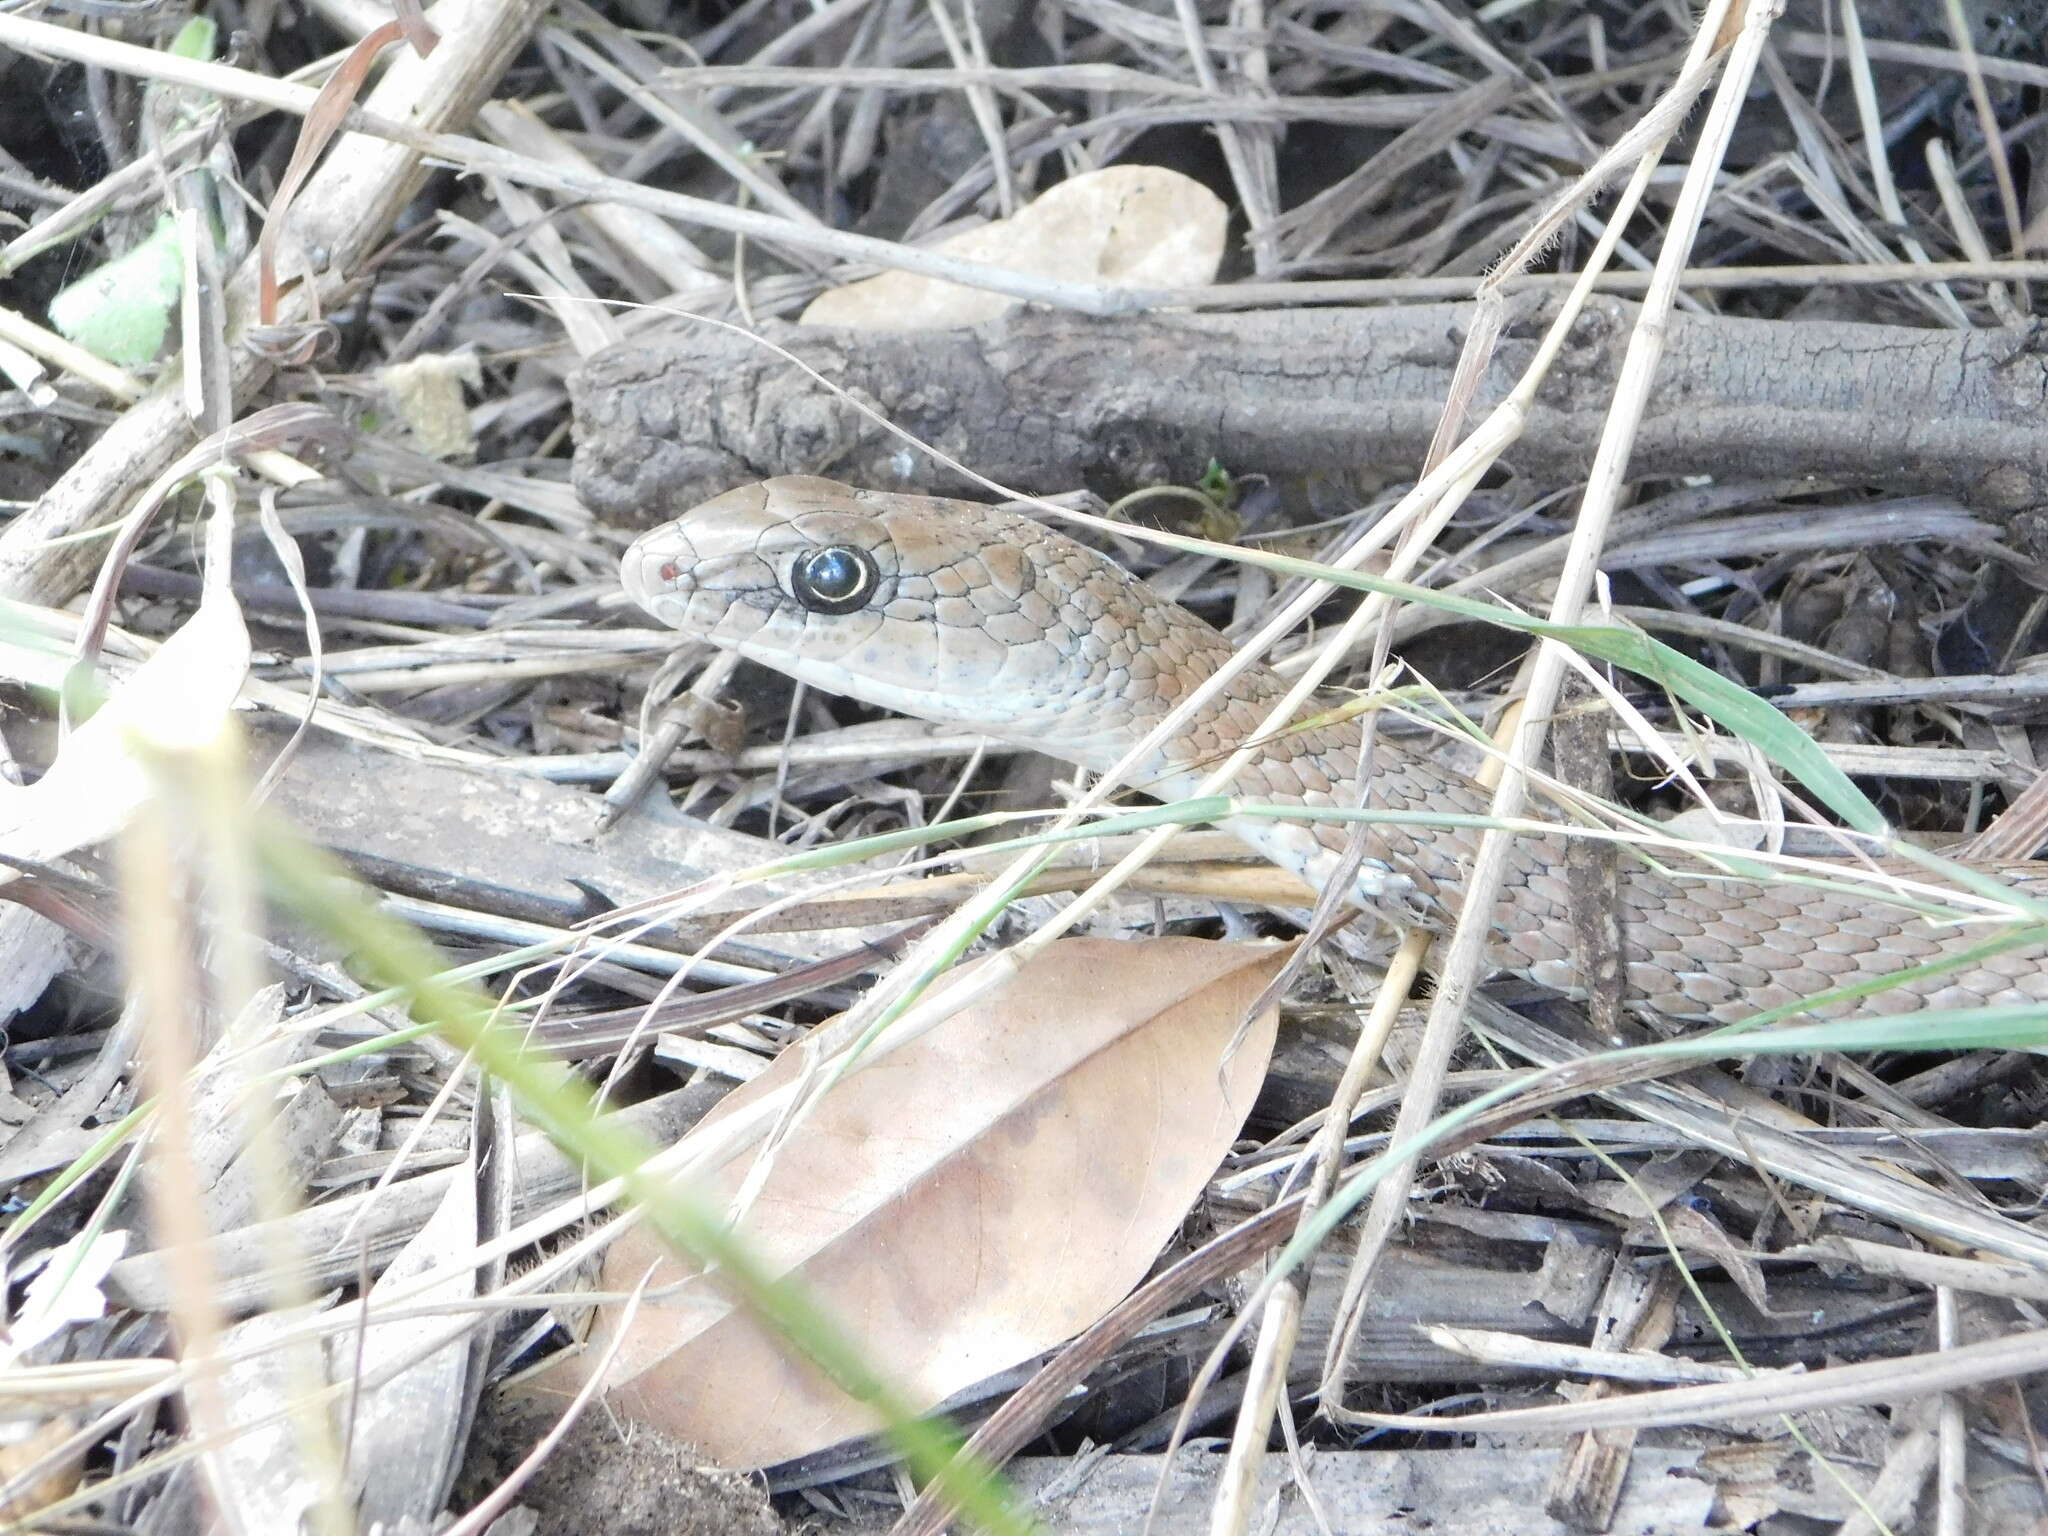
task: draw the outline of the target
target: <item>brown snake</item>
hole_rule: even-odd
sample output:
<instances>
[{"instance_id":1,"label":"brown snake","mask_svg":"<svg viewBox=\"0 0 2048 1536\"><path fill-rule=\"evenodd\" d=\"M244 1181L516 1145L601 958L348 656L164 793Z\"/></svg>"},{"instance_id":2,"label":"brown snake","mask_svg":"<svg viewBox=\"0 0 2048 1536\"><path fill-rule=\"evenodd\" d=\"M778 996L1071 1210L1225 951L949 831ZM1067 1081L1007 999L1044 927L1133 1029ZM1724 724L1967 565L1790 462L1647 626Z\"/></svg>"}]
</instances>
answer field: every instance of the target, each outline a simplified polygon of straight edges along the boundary
<instances>
[{"instance_id":1,"label":"brown snake","mask_svg":"<svg viewBox=\"0 0 2048 1536\"><path fill-rule=\"evenodd\" d=\"M622 561L625 592L664 623L828 690L929 719L957 724L1103 771L1230 656L1229 640L1101 555L1029 518L973 503L857 490L822 479L785 477L733 490L638 538ZM1872 892L1664 872L1626 854L1618 891L1630 1006L1672 1018L1728 1022L1979 946L1996 932L1983 922L1941 924ZM1484 816L1490 796L1471 780L1378 731L1359 789L1362 728L1356 719L1325 719L1273 736L1238 776L1235 793L1247 802ZM1365 827L1366 861L1352 893L1361 905L1398 924L1446 927L1458 913L1478 830L1377 821ZM1495 966L1567 992L1576 991L1562 836L1519 838L1493 917ZM1130 781L1163 799L1191 792L1209 768L1252 735L1286 687L1273 672L1253 666L1220 690ZM1813 1010L1822 1016L2048 1002L2048 968L2034 946ZM1320 887L1337 865L1349 824L1237 817L1228 826L1269 857Z\"/></svg>"}]
</instances>

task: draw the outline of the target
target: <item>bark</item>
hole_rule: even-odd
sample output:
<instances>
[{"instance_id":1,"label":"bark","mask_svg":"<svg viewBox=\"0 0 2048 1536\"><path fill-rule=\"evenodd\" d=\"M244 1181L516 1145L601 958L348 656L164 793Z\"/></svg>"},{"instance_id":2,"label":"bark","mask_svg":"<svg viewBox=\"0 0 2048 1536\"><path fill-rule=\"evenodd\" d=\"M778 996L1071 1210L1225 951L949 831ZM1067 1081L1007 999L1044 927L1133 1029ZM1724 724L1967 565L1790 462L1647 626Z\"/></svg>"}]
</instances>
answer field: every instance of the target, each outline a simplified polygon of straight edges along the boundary
<instances>
[{"instance_id":1,"label":"bark","mask_svg":"<svg viewBox=\"0 0 2048 1536\"><path fill-rule=\"evenodd\" d=\"M1302 474L1414 469L1435 427L1472 307L1449 304L1357 310L1323 309L1101 318L1029 310L969 331L891 334L776 325L767 333L825 376L917 437L1002 483L1038 493L1087 486L1105 494L1199 476L1212 456L1234 473ZM1949 492L2002 514L2048 501L2048 434L2040 429L2048 360L2024 334L1677 315L1630 469L1634 477L1812 475L1818 480ZM967 492L968 482L869 419L757 340L699 325L607 349L572 378L578 429L577 488L601 519L626 529L652 526L731 486L777 473L818 473L880 489ZM1595 300L1549 379L1506 465L1549 484L1583 475L1591 460L1635 309L1621 300ZM1505 395L1533 353L1541 320L1511 325L1490 367L1477 410Z\"/></svg>"}]
</instances>

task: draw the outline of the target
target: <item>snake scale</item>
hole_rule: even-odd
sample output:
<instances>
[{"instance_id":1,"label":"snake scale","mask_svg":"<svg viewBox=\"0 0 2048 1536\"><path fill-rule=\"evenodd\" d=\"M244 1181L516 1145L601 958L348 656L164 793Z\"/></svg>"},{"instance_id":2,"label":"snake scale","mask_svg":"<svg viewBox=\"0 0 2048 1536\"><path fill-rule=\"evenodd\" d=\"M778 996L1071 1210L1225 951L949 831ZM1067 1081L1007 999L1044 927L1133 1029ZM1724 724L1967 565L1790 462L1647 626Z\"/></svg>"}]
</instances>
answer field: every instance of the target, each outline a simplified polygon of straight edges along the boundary
<instances>
[{"instance_id":1,"label":"snake scale","mask_svg":"<svg viewBox=\"0 0 2048 1536\"><path fill-rule=\"evenodd\" d=\"M956 724L1102 772L1231 655L1228 639L1100 554L1027 517L971 502L857 490L820 478L784 477L732 490L639 537L621 564L624 590L657 620L825 689L930 720ZM1984 925L1937 924L1874 893L1669 873L1625 855L1618 893L1630 1006L1677 1020L1726 1022L1983 945ZM1473 781L1379 731L1360 773L1362 728L1357 720L1324 718L1272 736L1235 782L1243 801L1484 815L1490 797ZM1479 832L1458 826L1371 823L1354 899L1395 923L1445 926L1457 916ZM1576 988L1562 836L1520 837L1492 918L1495 967L1571 993ZM1233 679L1129 781L1162 799L1192 792L1206 769L1253 734L1286 687L1273 672L1254 666ZM1813 1010L1825 1016L2048 1001L2043 951L2027 947ZM1338 865L1347 823L1235 818L1230 830L1320 888Z\"/></svg>"}]
</instances>

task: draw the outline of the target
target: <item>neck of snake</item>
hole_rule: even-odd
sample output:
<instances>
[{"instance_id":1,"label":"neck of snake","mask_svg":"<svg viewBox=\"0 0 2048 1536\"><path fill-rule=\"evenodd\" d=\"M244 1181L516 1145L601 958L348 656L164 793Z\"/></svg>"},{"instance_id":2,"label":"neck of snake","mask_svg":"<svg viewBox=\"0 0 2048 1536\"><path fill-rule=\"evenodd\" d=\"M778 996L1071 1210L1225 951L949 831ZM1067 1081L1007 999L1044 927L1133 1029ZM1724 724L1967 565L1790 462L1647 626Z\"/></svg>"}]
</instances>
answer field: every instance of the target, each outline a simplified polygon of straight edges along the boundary
<instances>
[{"instance_id":1,"label":"neck of snake","mask_svg":"<svg viewBox=\"0 0 2048 1536\"><path fill-rule=\"evenodd\" d=\"M1203 794L1213 773L1246 744L1256 749L1223 791L1246 805L1248 811L1221 824L1276 864L1321 890L1340 873L1354 831L1364 854L1347 893L1355 903L1401 925L1440 925L1455 909L1461 895L1470 829L1263 815L1262 809L1480 813L1487 797L1472 781L1376 730L1369 741L1359 716L1334 716L1318 705L1288 725L1261 731L1288 688L1277 675L1260 667L1237 675L1184 725L1124 776L1127 785L1167 803ZM1078 710L1061 746L1051 746L1043 736L1021 742L1038 750L1059 750L1083 765L1105 773L1141 737L1168 717L1176 700L1146 698L1122 719L1109 720L1097 709Z\"/></svg>"}]
</instances>

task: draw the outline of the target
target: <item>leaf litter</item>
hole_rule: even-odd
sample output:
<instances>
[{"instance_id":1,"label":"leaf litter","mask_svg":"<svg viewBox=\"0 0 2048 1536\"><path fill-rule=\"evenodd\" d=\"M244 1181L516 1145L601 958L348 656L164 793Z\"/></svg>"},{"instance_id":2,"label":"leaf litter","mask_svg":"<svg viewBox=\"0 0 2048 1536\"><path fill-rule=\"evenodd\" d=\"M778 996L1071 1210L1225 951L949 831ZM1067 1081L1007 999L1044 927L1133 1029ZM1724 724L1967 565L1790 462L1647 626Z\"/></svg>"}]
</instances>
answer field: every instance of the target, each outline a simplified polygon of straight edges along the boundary
<instances>
[{"instance_id":1,"label":"leaf litter","mask_svg":"<svg viewBox=\"0 0 2048 1536\"><path fill-rule=\"evenodd\" d=\"M65 862L12 880L74 918L57 1018L18 1020L9 1041L0 1124L12 1181L22 1380L133 1355L137 1373L86 1406L43 1415L32 1397L4 1428L21 1507L165 1517L201 1487L263 1489L281 1523L320 1507L320 1437L284 1420L306 1406L273 1341L322 1313L259 1314L221 1342L249 1365L246 1420L270 1419L208 1485L180 1469L188 1423L156 1406L189 1357L99 1273L124 1241L162 1272L162 1240L123 1198L159 1151L132 1139L148 1126L129 1062L136 1034L107 1020L104 974L79 958L106 936L94 847L147 813L154 793L137 732L183 742L242 712L275 744L320 690L314 725L359 744L301 749L319 778L279 790L338 847L344 816L405 827L362 866L464 960L578 943L575 924L607 900L692 887L816 846L945 817L975 746L847 738L839 708L746 674L747 752L774 757L788 709L800 769L747 767L680 713L665 768L688 829L656 816L618 829L650 861L632 879L567 784L610 782L666 643L607 605L621 531L595 525L554 472L565 426L560 340L587 349L646 323L590 309L585 294L838 324L959 323L1011 312L1020 298L1113 311L1134 289L1183 288L1190 303L1394 302L1459 297L1599 146L1619 142L1686 39L1671 16L1550 27L1541 6L1277 13L1258 35L1082 4L1005 33L996 15L873 28L828 9L671 20L705 63L666 69L639 41L575 37L535 74L503 74L531 8L489 4L467 30L447 29L422 83L457 98L499 93L484 119L517 153L461 139L434 147L483 175L448 179L388 243L390 214L412 194L346 137L299 199L311 244L286 239L262 343L286 390L320 395L347 428L309 462L246 461L294 489L280 500L326 630L350 637L341 685L315 684L289 583L237 545L237 604L191 606L220 551L173 524L129 559L110 650L129 680L0 804L0 853ZM1843 1365L1860 1385L1788 1426L1765 1416L1695 1456L1644 1431L1638 1467L1702 1498L1712 1489L1729 1519L1906 1528L1922 1486L1944 1516L2037 1479L2040 1407L2030 1383L1942 1398L1940 1425L1885 1408L1940 1372L1940 1345L2033 1348L2025 1266L1943 1251L1921 1233L1942 1222L2024 1236L2037 1187L2012 1139L2038 1119L2039 1074L2023 1050L1752 1061L1555 1101L1431 1172L1367 1298L1352 1393L1410 1416L1438 1396L1513 1409L1560 1396L1531 1384L1532 1346L1602 1338L1623 1271L1679 1267L1674 1341L1661 1348L1762 1370ZM1285 1232L1290 1164L1269 1157L1212 1182L1256 1088L1252 1127L1276 1152L1311 1135L1368 992L1344 951L1325 945L1292 991L1271 1062L1271 1018L1220 1067L1217 999L1268 963L1273 950L1176 937L1159 1002L1127 1017L1092 1006L1124 986L1150 931L1242 935L1245 904L1292 906L1213 847L1154 861L1143 892L1103 905L1076 942L1118 952L1084 964L1054 944L1027 970L1035 995L955 1059L948 1026L842 1082L770 1146L719 1175L790 1273L830 1282L879 1363L929 1404L1084 1333L1101 1374L1082 1397L1016 1398L1011 1448L1067 1415L1064 1447L1080 1436L1159 1445L1156 1402ZM2023 856L2038 783L2029 694L1998 690L2004 662L2027 654L2024 520L1984 522L1957 548L1909 530L1930 508L1910 497L1873 505L1893 533L1830 543L1861 486L1742 484L1723 474L1696 510L1705 552L1660 548L1629 574L1628 610L1720 673L1780 689L1791 721L1897 825L1970 825L2001 793L2016 807L1987 835ZM2008 158L2029 150L2018 94L2048 83L2014 34L1980 31L1969 47L1921 9L1862 0L1850 27L1795 3L1774 29L1765 87L1708 208L1682 304L1705 320L1946 327L1966 336L2023 320L2032 270L1983 267L2039 243ZM163 136L135 132L136 42L46 27L4 63L66 101L59 65L76 57L112 90L80 89L77 109L48 135L95 134L94 160L116 168L99 183L21 143L18 205L36 211L0 263L55 291L33 262L98 274L58 308L121 287L122 258L151 268L130 300L163 314L170 212L139 143L225 197L180 205L179 280L215 296L240 247L236 166L287 158L276 120L247 120L275 80L226 64L178 86L180 115ZM40 724L76 627L59 606L99 547L78 538L109 518L190 438L261 400L224 333L194 335L174 408L150 399L81 449L137 380L31 344L63 378L59 409L25 383L23 491L44 498L0 538L0 582L21 624L6 636L6 670ZM442 1178L469 1138L470 1079L447 1049L409 1034L395 999L366 997L340 957L285 939L284 968L303 992L272 1030L318 1032L325 1141L290 1151L290 1183L344 1192L365 1172ZM711 1282L651 1292L630 1335L633 1384L615 1397L732 1463L755 1466L873 1425L775 1357ZM714 1116L797 1074L815 1019L854 1002L846 945L878 933L736 932L600 957L566 996L613 1014L674 981L688 991L833 967L814 1000L697 1024L702 1051L637 1052L610 1073L621 1094L689 1097L687 1119L721 1091L717 1064L775 1061ZM481 1289L481 1330L511 1318L492 1376L547 1328L543 1308L460 1260L483 1241L461 1192L341 1268L343 1292L323 1297L334 1348L327 1389L384 1374L353 1340L389 1308L460 1312ZM1546 601L1560 528L1545 508L1556 485L1503 484L1469 502L1442 545L1441 580L1532 606ZM380 1508L432 1513L460 1407L483 1387L443 1347L405 1390L334 1412L371 1454L418 1417L439 1417ZM1386 489L1375 467L1337 484L1289 480L1286 455L1225 467L1248 498L1227 522L1285 556L1335 547L1317 533ZM1468 1527L1534 1528L1533 1458L1474 1450L1467 1482L1433 1483L1452 1455L1414 1449L1340 1455L1333 1437L1306 1487L1331 1466L1394 1457L1396 1473ZM1165 589L1242 632L1295 578L1199 554L1124 552ZM417 832L450 781L407 776L418 763L462 764L497 849ZM1469 625L1414 646L1463 706L1477 706L1497 642ZM1501 1049L1570 1066L1602 1043L1524 1016L1474 1016ZM267 1293L234 1265L307 1215L269 1208L209 1256L245 1299ZM1106 1034L1100 1057L1012 1062L1000 1048L1083 1019ZM1352 1158L1383 1147L1395 1081L1376 1076L1357 1124L1335 1130ZM829 1499L893 1499L855 1455L776 1486L811 1479ZM621 1236L599 1284L632 1290L656 1255L638 1231ZM916 880L864 871L869 914L923 911ZM1828 671L1886 682L1899 702L1876 710L1824 696ZM557 1528L580 1529L627 1474L570 1486ZM1468 1052L1451 1065L1449 1100L1498 1087L1499 1067ZM1948 705L1923 675L1963 644L1972 687ZM1712 744L1681 729L1623 760L1695 762ZM1172 360L1188 393L1230 383L1223 360L1191 352ZM838 421L791 407L805 453L844 449ZM1124 1199L1144 1210L1123 1244L1086 1240ZM1029 896L1001 937L1063 910L1057 895ZM1671 519L1688 488L1647 486L1639 511ZM1178 1343L1160 1357L1132 1341L1166 1316ZM1657 217L1630 226L1631 257L1657 255ZM1564 269L1582 257L1592 230L1559 225ZM823 910L834 877L776 893ZM1662 702L1624 701L1638 731L1664 725ZM1936 1436L1966 1476L1928 1482ZM337 315L362 353L337 360L325 319ZM1207 1045L1169 1064L1159 1041L1176 1030ZM1146 465L1139 435L1106 434L1125 465ZM670 92L638 128L623 94ZM432 375L430 411L391 382ZM1979 487L1987 510L2017 504L1994 475ZM1683 1151L1684 1179L1658 1182L1655 1159ZM179 317L205 330L221 311L196 302ZM553 321L505 297L539 290ZM1412 1041L1389 1034L1390 1062L1405 1071ZM1001 269L986 291L945 278Z\"/></svg>"}]
</instances>

